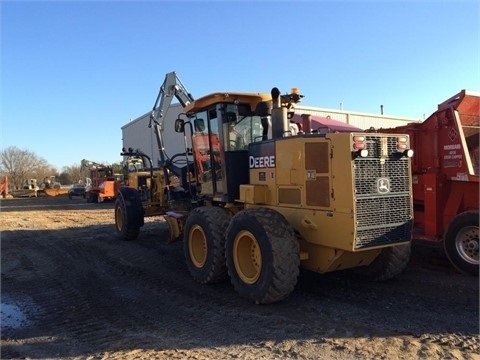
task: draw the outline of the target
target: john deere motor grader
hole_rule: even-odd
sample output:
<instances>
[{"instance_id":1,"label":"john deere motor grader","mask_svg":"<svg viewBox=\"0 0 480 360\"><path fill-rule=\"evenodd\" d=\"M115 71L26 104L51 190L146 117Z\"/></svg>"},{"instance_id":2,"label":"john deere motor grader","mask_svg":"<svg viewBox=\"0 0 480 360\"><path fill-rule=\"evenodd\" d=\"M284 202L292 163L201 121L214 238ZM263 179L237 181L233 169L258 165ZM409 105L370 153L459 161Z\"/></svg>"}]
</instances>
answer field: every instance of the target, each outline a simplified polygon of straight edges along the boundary
<instances>
[{"instance_id":1,"label":"john deere motor grader","mask_svg":"<svg viewBox=\"0 0 480 360\"><path fill-rule=\"evenodd\" d=\"M115 206L116 231L125 240L135 240L146 217L162 215L170 226L170 240L183 239L187 267L195 281L206 284L218 282L229 277L235 289L241 296L259 304L272 303L286 298L295 288L300 267L322 273L348 268L370 279L386 280L402 272L409 261L413 218L410 159L412 152L407 135L353 132L320 134L311 131L308 117L300 124L290 124L295 105L303 96L296 91L283 95L274 87L270 94L250 93L214 93L195 100L188 94L174 72L167 74L152 112L151 123L156 133L160 152L159 168L143 174L148 193L137 187L120 187ZM176 119L175 131L182 135L186 145L185 152L168 158L162 142L162 122L169 103L175 95L185 109L185 119ZM145 156L140 150L125 150L121 155L138 158ZM209 146L205 150L205 138ZM201 147L195 142L201 140Z\"/></svg>"}]
</instances>

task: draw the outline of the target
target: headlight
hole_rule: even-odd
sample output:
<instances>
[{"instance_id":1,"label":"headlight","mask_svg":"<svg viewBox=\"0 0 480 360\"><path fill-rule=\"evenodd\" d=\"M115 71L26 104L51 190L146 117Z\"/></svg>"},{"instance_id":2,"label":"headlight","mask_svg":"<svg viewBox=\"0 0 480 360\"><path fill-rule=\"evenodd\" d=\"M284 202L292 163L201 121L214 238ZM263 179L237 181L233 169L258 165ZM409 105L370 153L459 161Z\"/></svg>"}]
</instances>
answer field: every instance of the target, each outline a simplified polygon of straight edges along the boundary
<instances>
[{"instance_id":1,"label":"headlight","mask_svg":"<svg viewBox=\"0 0 480 360\"><path fill-rule=\"evenodd\" d=\"M405 156L410 158L413 157L414 153L414 151L412 149L408 149L404 151L403 154Z\"/></svg>"}]
</instances>

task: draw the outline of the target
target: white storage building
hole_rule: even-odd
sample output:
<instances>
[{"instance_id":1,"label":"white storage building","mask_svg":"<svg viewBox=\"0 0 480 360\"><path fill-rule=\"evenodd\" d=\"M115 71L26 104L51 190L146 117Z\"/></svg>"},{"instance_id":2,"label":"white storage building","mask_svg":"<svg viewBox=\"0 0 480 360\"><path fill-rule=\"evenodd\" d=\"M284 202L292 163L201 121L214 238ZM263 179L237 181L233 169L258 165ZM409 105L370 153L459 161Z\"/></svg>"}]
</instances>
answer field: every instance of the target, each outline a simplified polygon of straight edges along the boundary
<instances>
[{"instance_id":1,"label":"white storage building","mask_svg":"<svg viewBox=\"0 0 480 360\"><path fill-rule=\"evenodd\" d=\"M151 111L137 118L122 126L122 147L127 148L139 149L151 158L153 165L157 166L159 158L159 151L155 133L154 127L149 128L150 118ZM175 121L183 111L181 104L172 104L169 108L164 119L162 137L167 154L170 158L177 153L184 152L185 146L183 136L174 131L174 125ZM190 141L188 146L191 147Z\"/></svg>"},{"instance_id":2,"label":"white storage building","mask_svg":"<svg viewBox=\"0 0 480 360\"><path fill-rule=\"evenodd\" d=\"M339 110L304 106L298 104L295 108L295 114L309 114L324 117L329 117L334 120L344 122L362 129L377 128L389 128L404 125L411 122L421 122L419 119L396 117L382 115ZM141 150L152 159L154 166L158 165L159 155L159 151L156 138L153 127L149 129L150 116L149 112L137 118L122 126L122 146L126 148L132 148ZM182 135L174 132L174 125L175 121L183 111L181 104L172 104L169 109L164 119L163 126L163 140L167 155L171 157L177 153L184 153L185 145L185 140ZM186 138L187 146L191 147L190 139Z\"/></svg>"}]
</instances>

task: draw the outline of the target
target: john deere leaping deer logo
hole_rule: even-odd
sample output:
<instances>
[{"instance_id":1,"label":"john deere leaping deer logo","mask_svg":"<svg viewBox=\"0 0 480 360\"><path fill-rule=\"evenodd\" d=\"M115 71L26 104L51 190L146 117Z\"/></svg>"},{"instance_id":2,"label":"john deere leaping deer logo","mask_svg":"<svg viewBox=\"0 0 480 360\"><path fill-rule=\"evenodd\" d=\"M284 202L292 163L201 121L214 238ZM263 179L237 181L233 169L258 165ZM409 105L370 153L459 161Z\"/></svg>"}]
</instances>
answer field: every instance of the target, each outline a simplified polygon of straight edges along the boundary
<instances>
[{"instance_id":1,"label":"john deere leaping deer logo","mask_svg":"<svg viewBox=\"0 0 480 360\"><path fill-rule=\"evenodd\" d=\"M390 182L388 178L381 178L377 179L377 192L381 194L385 194L390 192Z\"/></svg>"}]
</instances>

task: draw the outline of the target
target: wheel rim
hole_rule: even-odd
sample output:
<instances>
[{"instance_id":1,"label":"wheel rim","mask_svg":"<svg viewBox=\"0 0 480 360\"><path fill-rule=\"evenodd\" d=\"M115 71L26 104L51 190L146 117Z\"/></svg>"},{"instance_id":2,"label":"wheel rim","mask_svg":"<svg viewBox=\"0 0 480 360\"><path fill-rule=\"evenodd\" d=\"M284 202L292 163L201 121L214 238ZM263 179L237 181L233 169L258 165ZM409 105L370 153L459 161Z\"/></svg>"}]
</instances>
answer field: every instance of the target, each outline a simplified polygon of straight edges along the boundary
<instances>
[{"instance_id":1,"label":"wheel rim","mask_svg":"<svg viewBox=\"0 0 480 360\"><path fill-rule=\"evenodd\" d=\"M206 237L204 231L199 225L194 225L190 231L189 236L189 252L191 260L194 266L198 268L202 268L205 264L207 259L207 253L208 253Z\"/></svg>"},{"instance_id":2,"label":"wheel rim","mask_svg":"<svg viewBox=\"0 0 480 360\"><path fill-rule=\"evenodd\" d=\"M262 259L260 247L254 235L248 231L240 231L235 238L233 246L233 259L235 268L238 275L243 282L249 284L254 284L260 277L262 266Z\"/></svg>"},{"instance_id":3,"label":"wheel rim","mask_svg":"<svg viewBox=\"0 0 480 360\"><path fill-rule=\"evenodd\" d=\"M123 229L123 216L122 209L119 207L117 207L115 211L115 218L117 230L120 231Z\"/></svg>"},{"instance_id":4,"label":"wheel rim","mask_svg":"<svg viewBox=\"0 0 480 360\"><path fill-rule=\"evenodd\" d=\"M461 229L457 235L455 243L457 251L463 260L471 264L479 264L479 226L469 226Z\"/></svg>"}]
</instances>

